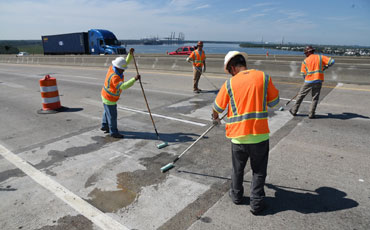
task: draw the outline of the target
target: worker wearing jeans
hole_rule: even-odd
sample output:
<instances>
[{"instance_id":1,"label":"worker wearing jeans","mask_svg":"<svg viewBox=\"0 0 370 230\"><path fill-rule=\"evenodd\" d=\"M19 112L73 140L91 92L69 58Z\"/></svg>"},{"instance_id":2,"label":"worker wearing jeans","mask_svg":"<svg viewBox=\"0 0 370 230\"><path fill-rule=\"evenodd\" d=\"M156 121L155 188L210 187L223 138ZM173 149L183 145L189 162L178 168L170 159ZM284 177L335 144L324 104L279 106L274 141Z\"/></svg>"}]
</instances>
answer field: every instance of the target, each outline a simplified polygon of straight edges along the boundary
<instances>
[{"instance_id":1,"label":"worker wearing jeans","mask_svg":"<svg viewBox=\"0 0 370 230\"><path fill-rule=\"evenodd\" d=\"M250 197L250 211L255 215L259 214L265 207L263 200L265 196L264 186L267 173L267 169L269 150L269 138L268 115L267 107L273 107L277 105L279 101L279 92L274 86L270 77L262 71L251 69L247 69L247 54L242 52L235 51L231 51L225 56L224 67L225 72L232 75L231 79L227 80L221 88L214 102L212 115L214 124L219 124L219 114L227 110L226 137L230 138L232 143L232 177L231 187L229 194L232 200L236 204L241 204L243 200L244 189L243 184L244 171L246 164L249 158L253 174Z\"/></svg>"},{"instance_id":2,"label":"worker wearing jeans","mask_svg":"<svg viewBox=\"0 0 370 230\"><path fill-rule=\"evenodd\" d=\"M101 95L104 107L103 117L102 119L101 130L107 133L109 132L111 137L118 138L123 138L124 136L118 132L117 125L117 103L123 90L130 88L134 84L136 80L140 79L140 75L137 75L133 78L126 82L124 82L124 77L123 73L131 59L134 50L132 47L129 54L125 59L122 57L118 57L112 61L112 65L109 67L106 77L104 85L101 91Z\"/></svg>"}]
</instances>

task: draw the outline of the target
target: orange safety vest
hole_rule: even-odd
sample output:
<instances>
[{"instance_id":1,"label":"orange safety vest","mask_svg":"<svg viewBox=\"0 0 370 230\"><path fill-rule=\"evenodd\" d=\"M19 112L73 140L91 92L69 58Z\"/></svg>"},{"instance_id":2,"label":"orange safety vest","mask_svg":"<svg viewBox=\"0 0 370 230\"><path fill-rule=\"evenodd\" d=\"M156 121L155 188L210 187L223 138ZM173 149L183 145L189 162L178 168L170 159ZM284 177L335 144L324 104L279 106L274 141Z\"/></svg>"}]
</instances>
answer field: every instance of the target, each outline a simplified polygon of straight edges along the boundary
<instances>
[{"instance_id":1,"label":"orange safety vest","mask_svg":"<svg viewBox=\"0 0 370 230\"><path fill-rule=\"evenodd\" d=\"M226 128L226 136L229 138L237 138L252 134L269 134L268 119L268 115L267 106L272 107L276 106L279 102L279 92L274 86L270 77L262 71L250 69L252 70L248 70L242 71L225 82L218 94L214 102L213 109L219 113L222 113L228 105L228 110Z\"/></svg>"},{"instance_id":2,"label":"orange safety vest","mask_svg":"<svg viewBox=\"0 0 370 230\"><path fill-rule=\"evenodd\" d=\"M316 54L312 54L306 58L302 63L301 68L301 73L305 78L305 82L310 82L318 80L324 81L324 74L323 67L327 65L331 65L334 61L334 59L328 57L323 55Z\"/></svg>"},{"instance_id":3,"label":"orange safety vest","mask_svg":"<svg viewBox=\"0 0 370 230\"><path fill-rule=\"evenodd\" d=\"M203 63L206 57L205 58L205 53L203 49L202 54L203 55L200 55L198 50L193 51L190 55L189 58L193 60L193 66L199 67L203 67Z\"/></svg>"},{"instance_id":4,"label":"orange safety vest","mask_svg":"<svg viewBox=\"0 0 370 230\"><path fill-rule=\"evenodd\" d=\"M102 97L103 97L107 100L114 102L118 101L119 98L122 91L120 88L120 87L124 82L124 75L122 78L114 72L113 67L114 66L110 66L106 75L106 77L104 85L101 92Z\"/></svg>"}]
</instances>

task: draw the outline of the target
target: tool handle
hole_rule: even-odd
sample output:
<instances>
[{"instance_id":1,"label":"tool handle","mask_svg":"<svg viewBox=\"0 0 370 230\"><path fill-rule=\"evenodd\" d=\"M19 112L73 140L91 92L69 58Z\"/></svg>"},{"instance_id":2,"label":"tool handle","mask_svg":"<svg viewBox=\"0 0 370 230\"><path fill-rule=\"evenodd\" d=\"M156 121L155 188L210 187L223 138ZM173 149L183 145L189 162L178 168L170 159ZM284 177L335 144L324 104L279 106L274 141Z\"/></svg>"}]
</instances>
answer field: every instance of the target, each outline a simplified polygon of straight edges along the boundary
<instances>
[{"instance_id":1,"label":"tool handle","mask_svg":"<svg viewBox=\"0 0 370 230\"><path fill-rule=\"evenodd\" d=\"M138 69L135 58L134 54L132 53L133 58L135 67L136 69L137 75L139 75Z\"/></svg>"},{"instance_id":2,"label":"tool handle","mask_svg":"<svg viewBox=\"0 0 370 230\"><path fill-rule=\"evenodd\" d=\"M139 78L139 81L141 88L146 104L151 120L157 136L158 136L159 139L159 135L156 128L152 115L150 109L145 93L142 83L141 78ZM137 74L138 76L139 74L138 69L135 58L134 54L132 54L136 70Z\"/></svg>"},{"instance_id":3,"label":"tool handle","mask_svg":"<svg viewBox=\"0 0 370 230\"><path fill-rule=\"evenodd\" d=\"M208 78L204 73L200 71L196 68L196 69L200 74L204 76L207 81L217 90L219 90L219 88L212 83L212 80L211 82L209 78L208 80Z\"/></svg>"},{"instance_id":4,"label":"tool handle","mask_svg":"<svg viewBox=\"0 0 370 230\"><path fill-rule=\"evenodd\" d=\"M176 159L172 162L174 163L180 159L179 155L177 158L176 156Z\"/></svg>"},{"instance_id":5,"label":"tool handle","mask_svg":"<svg viewBox=\"0 0 370 230\"><path fill-rule=\"evenodd\" d=\"M202 135L198 137L196 141L195 141L187 148L176 158L174 162L176 161L183 155L191 148L201 139L213 128L217 125L216 124L212 124L203 134L200 134ZM227 114L228 113L224 114L220 120L222 120Z\"/></svg>"},{"instance_id":6,"label":"tool handle","mask_svg":"<svg viewBox=\"0 0 370 230\"><path fill-rule=\"evenodd\" d=\"M299 92L298 92L293 98L288 101L285 105L286 106L294 99L298 96Z\"/></svg>"}]
</instances>

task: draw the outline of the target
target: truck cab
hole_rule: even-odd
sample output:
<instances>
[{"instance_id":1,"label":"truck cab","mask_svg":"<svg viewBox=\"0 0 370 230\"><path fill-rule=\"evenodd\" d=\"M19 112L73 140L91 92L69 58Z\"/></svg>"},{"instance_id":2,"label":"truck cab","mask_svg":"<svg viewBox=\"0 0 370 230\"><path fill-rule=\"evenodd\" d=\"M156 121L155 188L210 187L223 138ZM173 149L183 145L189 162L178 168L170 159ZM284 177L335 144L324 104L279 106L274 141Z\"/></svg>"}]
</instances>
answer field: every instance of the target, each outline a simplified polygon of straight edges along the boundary
<instances>
[{"instance_id":1,"label":"truck cab","mask_svg":"<svg viewBox=\"0 0 370 230\"><path fill-rule=\"evenodd\" d=\"M102 55L109 54L126 54L126 50L117 39L115 35L111 32L107 30L97 29L92 29L88 31L89 50L91 54L104 54Z\"/></svg>"}]
</instances>

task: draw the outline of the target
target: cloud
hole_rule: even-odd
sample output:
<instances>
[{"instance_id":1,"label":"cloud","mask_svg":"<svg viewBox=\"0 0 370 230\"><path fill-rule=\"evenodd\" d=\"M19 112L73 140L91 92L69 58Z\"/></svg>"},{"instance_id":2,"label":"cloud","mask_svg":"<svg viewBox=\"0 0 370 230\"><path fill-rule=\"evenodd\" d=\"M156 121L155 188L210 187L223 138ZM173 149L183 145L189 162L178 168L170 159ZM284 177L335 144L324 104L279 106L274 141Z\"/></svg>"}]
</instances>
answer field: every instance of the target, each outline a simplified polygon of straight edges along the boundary
<instances>
[{"instance_id":1,"label":"cloud","mask_svg":"<svg viewBox=\"0 0 370 230\"><path fill-rule=\"evenodd\" d=\"M264 2L246 7L243 1L240 6L223 3L217 8L212 5L210 0L108 0L103 3L98 0L24 0L10 1L0 0L0 16L1 26L0 40L13 39L40 39L42 35L82 32L95 28L111 30L119 39L138 39L150 36L167 37L172 32L183 32L188 40L260 41L263 35L265 41L272 41L281 40L283 35L286 41L298 42L304 40L318 40L334 37L333 43L349 43L350 39L345 40L340 34L343 30L353 31L352 36L363 40L362 44L369 44L367 34L359 29L367 30L368 17L357 15L346 15L342 18L330 12L320 17L313 17L307 12L293 6L285 7L273 2ZM332 29L330 33L322 33L329 25Z\"/></svg>"},{"instance_id":2,"label":"cloud","mask_svg":"<svg viewBox=\"0 0 370 230\"><path fill-rule=\"evenodd\" d=\"M237 9L239 10L234 11L235 13L246 12L250 10L250 8L240 8L242 9Z\"/></svg>"},{"instance_id":3,"label":"cloud","mask_svg":"<svg viewBox=\"0 0 370 230\"><path fill-rule=\"evenodd\" d=\"M205 5L199 6L194 9L196 10L208 8L211 6L207 4Z\"/></svg>"},{"instance_id":4,"label":"cloud","mask_svg":"<svg viewBox=\"0 0 370 230\"><path fill-rule=\"evenodd\" d=\"M267 6L276 5L276 3L270 2L266 2L264 3L258 3L253 5L252 7L263 7Z\"/></svg>"},{"instance_id":5,"label":"cloud","mask_svg":"<svg viewBox=\"0 0 370 230\"><path fill-rule=\"evenodd\" d=\"M326 17L323 19L327 20L336 21L347 21L355 19L352 17Z\"/></svg>"},{"instance_id":6,"label":"cloud","mask_svg":"<svg viewBox=\"0 0 370 230\"><path fill-rule=\"evenodd\" d=\"M169 4L172 7L178 8L182 9L188 6L190 6L197 5L197 1L193 0L171 0Z\"/></svg>"}]
</instances>

